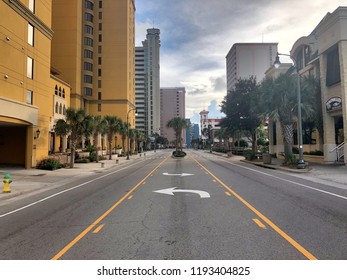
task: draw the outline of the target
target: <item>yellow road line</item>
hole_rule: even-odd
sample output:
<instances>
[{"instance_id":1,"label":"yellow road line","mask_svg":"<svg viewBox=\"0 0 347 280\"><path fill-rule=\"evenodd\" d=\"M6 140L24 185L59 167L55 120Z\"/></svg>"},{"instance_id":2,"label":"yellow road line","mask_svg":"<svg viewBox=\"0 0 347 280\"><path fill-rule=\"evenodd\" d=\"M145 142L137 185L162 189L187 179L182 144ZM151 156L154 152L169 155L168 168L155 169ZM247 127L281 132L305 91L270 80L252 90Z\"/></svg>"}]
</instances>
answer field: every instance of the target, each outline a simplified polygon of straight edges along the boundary
<instances>
[{"instance_id":1,"label":"yellow road line","mask_svg":"<svg viewBox=\"0 0 347 280\"><path fill-rule=\"evenodd\" d=\"M226 195L230 196L232 195L228 192L225 192Z\"/></svg>"},{"instance_id":2,"label":"yellow road line","mask_svg":"<svg viewBox=\"0 0 347 280\"><path fill-rule=\"evenodd\" d=\"M238 199L253 212L262 220L274 230L301 253L307 258L311 260L317 260L317 258L297 242L282 230L269 219L249 203L237 193L234 191L223 182L198 161L197 160L193 158L193 160L197 162L198 164L224 187Z\"/></svg>"},{"instance_id":3,"label":"yellow road line","mask_svg":"<svg viewBox=\"0 0 347 280\"><path fill-rule=\"evenodd\" d=\"M99 232L105 225L106 224L102 224L98 226L93 232L95 234Z\"/></svg>"},{"instance_id":4,"label":"yellow road line","mask_svg":"<svg viewBox=\"0 0 347 280\"><path fill-rule=\"evenodd\" d=\"M50 260L57 260L59 259L65 254L87 234L97 225L107 216L126 199L148 178L169 158L167 157L161 162L148 174L137 184L125 195L110 208L103 214L91 224L77 236L59 252Z\"/></svg>"},{"instance_id":5,"label":"yellow road line","mask_svg":"<svg viewBox=\"0 0 347 280\"><path fill-rule=\"evenodd\" d=\"M254 218L253 221L261 228L266 229L266 226L258 219Z\"/></svg>"},{"instance_id":6,"label":"yellow road line","mask_svg":"<svg viewBox=\"0 0 347 280\"><path fill-rule=\"evenodd\" d=\"M128 197L128 201L129 200L133 198L133 195L132 195Z\"/></svg>"}]
</instances>

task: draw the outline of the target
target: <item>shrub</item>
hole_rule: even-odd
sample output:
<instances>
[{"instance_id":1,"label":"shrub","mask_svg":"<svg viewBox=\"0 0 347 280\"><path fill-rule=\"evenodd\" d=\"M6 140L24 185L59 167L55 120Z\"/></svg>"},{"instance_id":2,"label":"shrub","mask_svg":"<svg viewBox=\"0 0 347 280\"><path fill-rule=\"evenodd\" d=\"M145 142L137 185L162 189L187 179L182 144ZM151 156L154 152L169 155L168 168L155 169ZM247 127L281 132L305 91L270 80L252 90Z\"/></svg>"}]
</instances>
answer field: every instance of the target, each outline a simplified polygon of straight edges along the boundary
<instances>
[{"instance_id":1,"label":"shrub","mask_svg":"<svg viewBox=\"0 0 347 280\"><path fill-rule=\"evenodd\" d=\"M62 167L61 166L60 162L56 159L52 158L47 158L42 160L41 160L37 166L38 169L49 170L55 170Z\"/></svg>"},{"instance_id":2,"label":"shrub","mask_svg":"<svg viewBox=\"0 0 347 280\"><path fill-rule=\"evenodd\" d=\"M90 162L89 158L82 158L75 160L75 163L89 163Z\"/></svg>"},{"instance_id":3,"label":"shrub","mask_svg":"<svg viewBox=\"0 0 347 280\"><path fill-rule=\"evenodd\" d=\"M175 151L171 154L175 157L185 157L186 155L187 154L183 151Z\"/></svg>"}]
</instances>

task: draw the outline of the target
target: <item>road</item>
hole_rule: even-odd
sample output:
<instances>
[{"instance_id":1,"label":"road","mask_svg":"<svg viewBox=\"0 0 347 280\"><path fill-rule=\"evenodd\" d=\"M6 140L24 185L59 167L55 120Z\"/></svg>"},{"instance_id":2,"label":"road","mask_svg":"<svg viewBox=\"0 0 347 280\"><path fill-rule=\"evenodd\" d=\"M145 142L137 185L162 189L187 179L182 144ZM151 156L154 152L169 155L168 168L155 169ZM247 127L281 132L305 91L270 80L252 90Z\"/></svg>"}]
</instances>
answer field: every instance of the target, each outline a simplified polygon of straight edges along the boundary
<instances>
[{"instance_id":1,"label":"road","mask_svg":"<svg viewBox=\"0 0 347 280\"><path fill-rule=\"evenodd\" d=\"M347 190L304 180L279 171L266 169L230 160L200 151L189 151L185 159L172 159L169 151L161 151L149 158L131 162L124 168L98 174L47 192L34 195L18 201L5 208L0 208L0 258L12 260L23 259L89 259L119 259L133 260L138 259L211 260L228 259L256 260L347 259Z\"/></svg>"}]
</instances>

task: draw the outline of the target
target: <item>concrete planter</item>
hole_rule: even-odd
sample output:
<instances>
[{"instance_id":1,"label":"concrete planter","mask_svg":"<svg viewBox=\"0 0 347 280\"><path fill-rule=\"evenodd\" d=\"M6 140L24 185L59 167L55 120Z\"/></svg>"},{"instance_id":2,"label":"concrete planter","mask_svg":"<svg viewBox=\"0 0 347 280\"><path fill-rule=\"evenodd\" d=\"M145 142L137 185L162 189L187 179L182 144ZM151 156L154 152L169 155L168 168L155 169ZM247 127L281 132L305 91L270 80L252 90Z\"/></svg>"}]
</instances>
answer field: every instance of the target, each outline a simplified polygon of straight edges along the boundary
<instances>
[{"instance_id":1,"label":"concrete planter","mask_svg":"<svg viewBox=\"0 0 347 280\"><path fill-rule=\"evenodd\" d=\"M264 153L262 156L263 160L263 163L266 164L271 164L272 160L272 155L268 153Z\"/></svg>"}]
</instances>

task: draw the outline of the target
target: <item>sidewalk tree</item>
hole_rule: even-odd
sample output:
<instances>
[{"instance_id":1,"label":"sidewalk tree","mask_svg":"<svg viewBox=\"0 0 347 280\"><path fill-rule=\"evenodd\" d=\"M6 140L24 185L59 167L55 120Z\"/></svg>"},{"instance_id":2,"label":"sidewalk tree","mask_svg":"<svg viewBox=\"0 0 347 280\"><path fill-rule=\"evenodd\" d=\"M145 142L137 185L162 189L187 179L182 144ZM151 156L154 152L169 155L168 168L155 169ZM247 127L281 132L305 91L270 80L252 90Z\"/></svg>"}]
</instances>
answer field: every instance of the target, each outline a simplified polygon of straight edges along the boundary
<instances>
[{"instance_id":1,"label":"sidewalk tree","mask_svg":"<svg viewBox=\"0 0 347 280\"><path fill-rule=\"evenodd\" d=\"M104 119L99 115L94 115L92 116L91 117L90 124L92 132L93 140L94 147L96 151L96 162L98 162L98 154L99 138L99 134L104 135L105 135L106 131L106 126L105 119Z\"/></svg>"},{"instance_id":2,"label":"sidewalk tree","mask_svg":"<svg viewBox=\"0 0 347 280\"><path fill-rule=\"evenodd\" d=\"M179 117L174 117L167 122L167 126L168 128L172 128L175 132L175 142L176 152L180 149L181 152L182 150L182 130L187 127L187 124L185 120Z\"/></svg>"},{"instance_id":3,"label":"sidewalk tree","mask_svg":"<svg viewBox=\"0 0 347 280\"><path fill-rule=\"evenodd\" d=\"M290 73L280 75L276 78L265 78L262 82L261 86L262 96L262 101L261 106L263 113L262 115L280 123L283 135L285 159L285 163L291 163L293 159L293 154L292 152L294 129L293 112L297 103L297 93L295 79Z\"/></svg>"},{"instance_id":4,"label":"sidewalk tree","mask_svg":"<svg viewBox=\"0 0 347 280\"><path fill-rule=\"evenodd\" d=\"M90 131L89 128L89 119L86 114L84 110L81 109L77 110L69 107L66 111L66 119L59 119L56 124L55 129L56 134L62 136L70 135L70 145L71 149L70 166L72 168L74 167L74 163L77 141L81 140L82 136L88 136Z\"/></svg>"},{"instance_id":5,"label":"sidewalk tree","mask_svg":"<svg viewBox=\"0 0 347 280\"><path fill-rule=\"evenodd\" d=\"M107 115L105 116L104 117L105 125L105 129L107 136L108 144L109 160L113 159L112 158L112 146L114 133L115 134L120 132L121 124L122 121L117 117L115 116Z\"/></svg>"},{"instance_id":6,"label":"sidewalk tree","mask_svg":"<svg viewBox=\"0 0 347 280\"><path fill-rule=\"evenodd\" d=\"M239 79L235 85L235 88L228 92L221 104L221 111L227 116L223 119L222 126L228 128L229 131L236 132L241 132L252 141L252 149L254 153L257 152L257 129L262 122L262 120L259 115L260 90L255 77L253 76L246 79Z\"/></svg>"},{"instance_id":7,"label":"sidewalk tree","mask_svg":"<svg viewBox=\"0 0 347 280\"><path fill-rule=\"evenodd\" d=\"M129 124L125 122L121 121L119 131L120 136L121 134L122 144L123 149L125 152L126 146L126 140L128 136L128 134Z\"/></svg>"}]
</instances>

